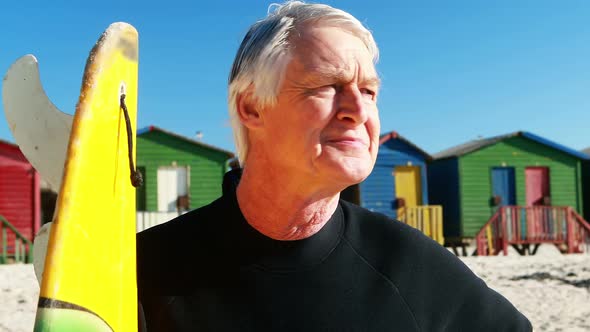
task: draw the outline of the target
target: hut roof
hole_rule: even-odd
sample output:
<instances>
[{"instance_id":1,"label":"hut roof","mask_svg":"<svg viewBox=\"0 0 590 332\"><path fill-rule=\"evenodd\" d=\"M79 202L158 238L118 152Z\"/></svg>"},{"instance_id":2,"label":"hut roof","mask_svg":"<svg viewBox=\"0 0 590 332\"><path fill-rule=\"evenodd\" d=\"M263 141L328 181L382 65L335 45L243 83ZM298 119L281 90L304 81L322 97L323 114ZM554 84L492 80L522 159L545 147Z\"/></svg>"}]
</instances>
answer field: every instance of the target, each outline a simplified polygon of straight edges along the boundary
<instances>
[{"instance_id":1,"label":"hut roof","mask_svg":"<svg viewBox=\"0 0 590 332\"><path fill-rule=\"evenodd\" d=\"M213 150L225 154L230 158L234 158L234 153L202 142L180 135L163 129L152 125L138 130L136 135L140 136L152 132L159 132L170 136L184 141L204 148Z\"/></svg>"},{"instance_id":2,"label":"hut roof","mask_svg":"<svg viewBox=\"0 0 590 332\"><path fill-rule=\"evenodd\" d=\"M388 141L392 139L396 139L408 145L417 151L424 156L426 160L429 160L433 158L429 154L395 131L391 131L391 132L384 134L383 133L380 137L380 145L382 145Z\"/></svg>"},{"instance_id":3,"label":"hut roof","mask_svg":"<svg viewBox=\"0 0 590 332\"><path fill-rule=\"evenodd\" d=\"M11 142L1 139L0 140L0 144L4 144L10 146L17 146L17 145Z\"/></svg>"},{"instance_id":4,"label":"hut roof","mask_svg":"<svg viewBox=\"0 0 590 332\"><path fill-rule=\"evenodd\" d=\"M586 154L586 155L590 156L590 147L587 148L582 150L581 151L581 152Z\"/></svg>"},{"instance_id":5,"label":"hut roof","mask_svg":"<svg viewBox=\"0 0 590 332\"><path fill-rule=\"evenodd\" d=\"M24 162L29 163L25 156L22 153L18 145L4 140L0 139L0 155L2 155L9 158L20 162Z\"/></svg>"},{"instance_id":6,"label":"hut roof","mask_svg":"<svg viewBox=\"0 0 590 332\"><path fill-rule=\"evenodd\" d=\"M509 138L516 137L523 137L538 143L565 153L580 159L586 160L590 160L590 156L582 152L578 151L528 132L523 131L513 132L513 133L475 140L449 148L433 155L433 159L442 159L452 157L459 157L492 145Z\"/></svg>"}]
</instances>

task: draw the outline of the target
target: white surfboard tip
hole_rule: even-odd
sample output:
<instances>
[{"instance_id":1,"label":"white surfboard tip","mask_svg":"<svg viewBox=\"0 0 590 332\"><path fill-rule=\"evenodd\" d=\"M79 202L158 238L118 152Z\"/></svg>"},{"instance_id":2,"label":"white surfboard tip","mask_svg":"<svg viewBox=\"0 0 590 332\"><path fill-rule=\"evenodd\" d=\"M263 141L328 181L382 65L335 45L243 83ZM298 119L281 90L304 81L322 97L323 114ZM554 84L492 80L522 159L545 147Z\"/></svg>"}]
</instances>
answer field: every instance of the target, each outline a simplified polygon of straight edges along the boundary
<instances>
[{"instance_id":1,"label":"white surfboard tip","mask_svg":"<svg viewBox=\"0 0 590 332\"><path fill-rule=\"evenodd\" d=\"M46 95L40 80L39 67L36 57L30 53L16 60L9 69L4 79L2 90L2 100L4 107L4 113L13 137L25 156L46 181L56 188L60 187L62 173L69 136L73 119L71 115L59 111Z\"/></svg>"},{"instance_id":2,"label":"white surfboard tip","mask_svg":"<svg viewBox=\"0 0 590 332\"><path fill-rule=\"evenodd\" d=\"M37 70L38 66L38 61L35 56L31 54L27 54L19 58L11 64L11 65L4 76L3 79L4 82L8 81L16 72L17 75L25 69L30 72ZM2 89L5 91L5 88Z\"/></svg>"},{"instance_id":3,"label":"white surfboard tip","mask_svg":"<svg viewBox=\"0 0 590 332\"><path fill-rule=\"evenodd\" d=\"M7 76L13 71L15 67L19 66L28 66L33 65L37 66L38 65L38 61L36 57L32 54L27 54L23 56L22 56L12 63L12 64L7 72Z\"/></svg>"}]
</instances>

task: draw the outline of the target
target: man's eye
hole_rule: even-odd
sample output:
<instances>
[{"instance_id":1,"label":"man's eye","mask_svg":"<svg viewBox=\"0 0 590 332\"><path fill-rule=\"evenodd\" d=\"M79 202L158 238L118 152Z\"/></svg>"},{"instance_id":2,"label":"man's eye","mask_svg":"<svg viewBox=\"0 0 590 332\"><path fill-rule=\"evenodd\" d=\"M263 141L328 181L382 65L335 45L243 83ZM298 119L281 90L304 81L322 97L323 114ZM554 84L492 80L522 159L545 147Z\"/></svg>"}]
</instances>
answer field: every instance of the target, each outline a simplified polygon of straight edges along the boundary
<instances>
[{"instance_id":1,"label":"man's eye","mask_svg":"<svg viewBox=\"0 0 590 332\"><path fill-rule=\"evenodd\" d=\"M361 88L360 91L363 95L366 95L371 97L371 98L375 97L376 93L376 92L370 89L366 88Z\"/></svg>"},{"instance_id":2,"label":"man's eye","mask_svg":"<svg viewBox=\"0 0 590 332\"><path fill-rule=\"evenodd\" d=\"M338 87L335 85L325 85L323 86L318 87L312 90L317 93L335 93L338 91Z\"/></svg>"}]
</instances>

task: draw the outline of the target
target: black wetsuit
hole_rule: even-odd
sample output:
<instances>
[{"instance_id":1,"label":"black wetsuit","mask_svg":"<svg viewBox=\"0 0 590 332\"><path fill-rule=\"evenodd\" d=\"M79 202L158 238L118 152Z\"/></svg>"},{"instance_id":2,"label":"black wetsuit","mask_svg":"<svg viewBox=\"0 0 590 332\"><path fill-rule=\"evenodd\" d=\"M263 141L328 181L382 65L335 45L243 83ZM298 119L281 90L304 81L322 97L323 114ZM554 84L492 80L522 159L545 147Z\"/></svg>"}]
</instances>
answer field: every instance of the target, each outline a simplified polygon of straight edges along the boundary
<instances>
[{"instance_id":1,"label":"black wetsuit","mask_svg":"<svg viewBox=\"0 0 590 332\"><path fill-rule=\"evenodd\" d=\"M449 251L409 226L343 201L327 224L312 237L297 241L277 241L264 236L249 225L240 212L234 190L227 190L227 178L223 196L209 205L183 215L169 222L141 232L138 236L138 274L139 296L142 304L148 331L457 331L532 331L529 321L503 297L489 288Z\"/></svg>"}]
</instances>

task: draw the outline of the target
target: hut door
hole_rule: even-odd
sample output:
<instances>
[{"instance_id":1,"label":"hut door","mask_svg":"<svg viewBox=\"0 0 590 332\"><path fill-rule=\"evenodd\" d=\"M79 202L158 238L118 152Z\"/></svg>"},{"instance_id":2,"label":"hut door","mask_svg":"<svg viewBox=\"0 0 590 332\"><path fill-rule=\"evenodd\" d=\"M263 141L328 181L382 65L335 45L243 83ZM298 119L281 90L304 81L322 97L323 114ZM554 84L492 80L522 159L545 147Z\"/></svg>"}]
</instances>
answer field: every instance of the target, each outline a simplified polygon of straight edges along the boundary
<instances>
[{"instance_id":1,"label":"hut door","mask_svg":"<svg viewBox=\"0 0 590 332\"><path fill-rule=\"evenodd\" d=\"M491 174L492 182L492 205L496 207L507 205L516 205L515 182L515 173L513 167L494 167ZM499 200L494 199L498 198Z\"/></svg>"},{"instance_id":2,"label":"hut door","mask_svg":"<svg viewBox=\"0 0 590 332\"><path fill-rule=\"evenodd\" d=\"M188 190L187 171L187 167L162 167L158 169L157 178L158 204L158 211L169 212L177 211L177 201L179 196L186 195Z\"/></svg>"},{"instance_id":3,"label":"hut door","mask_svg":"<svg viewBox=\"0 0 590 332\"><path fill-rule=\"evenodd\" d=\"M420 168L417 166L396 166L394 170L396 199L403 199L403 205L398 205L397 218L403 219L405 214L406 208L414 207L422 204L421 197L422 198L420 176Z\"/></svg>"},{"instance_id":4,"label":"hut door","mask_svg":"<svg viewBox=\"0 0 590 332\"><path fill-rule=\"evenodd\" d=\"M548 205L550 204L548 200L550 196L549 179L549 169L546 167L528 167L525 169L526 183L526 202L527 206L542 205Z\"/></svg>"}]
</instances>

